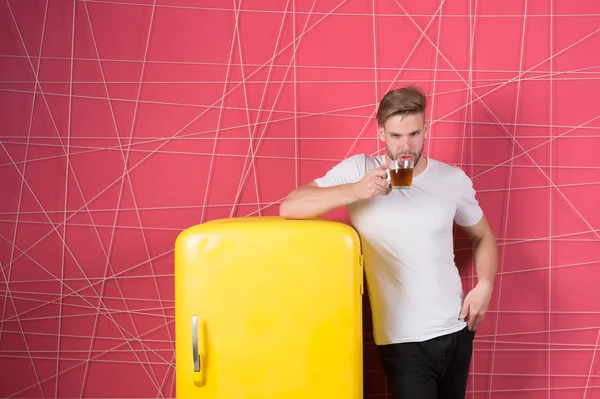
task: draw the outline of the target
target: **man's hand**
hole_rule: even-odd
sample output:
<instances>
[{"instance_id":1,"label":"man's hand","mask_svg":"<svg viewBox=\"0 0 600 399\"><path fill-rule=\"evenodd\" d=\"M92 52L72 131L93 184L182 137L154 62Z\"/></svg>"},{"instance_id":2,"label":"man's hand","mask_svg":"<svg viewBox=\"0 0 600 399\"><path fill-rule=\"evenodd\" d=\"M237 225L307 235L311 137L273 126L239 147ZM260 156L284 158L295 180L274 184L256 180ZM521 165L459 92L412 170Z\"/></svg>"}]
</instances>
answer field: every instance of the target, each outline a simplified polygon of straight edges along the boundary
<instances>
[{"instance_id":1,"label":"man's hand","mask_svg":"<svg viewBox=\"0 0 600 399\"><path fill-rule=\"evenodd\" d=\"M482 321L484 316L487 311L493 290L493 287L487 284L482 283L478 283L467 295L464 299L463 306L459 316L460 319L467 320L467 324L470 331L474 331Z\"/></svg>"},{"instance_id":2,"label":"man's hand","mask_svg":"<svg viewBox=\"0 0 600 399\"><path fill-rule=\"evenodd\" d=\"M389 159L382 166L368 170L361 180L355 183L353 188L357 197L362 200L371 198L377 195L388 195L392 189L390 183L386 181L387 175L386 170L389 164Z\"/></svg>"}]
</instances>

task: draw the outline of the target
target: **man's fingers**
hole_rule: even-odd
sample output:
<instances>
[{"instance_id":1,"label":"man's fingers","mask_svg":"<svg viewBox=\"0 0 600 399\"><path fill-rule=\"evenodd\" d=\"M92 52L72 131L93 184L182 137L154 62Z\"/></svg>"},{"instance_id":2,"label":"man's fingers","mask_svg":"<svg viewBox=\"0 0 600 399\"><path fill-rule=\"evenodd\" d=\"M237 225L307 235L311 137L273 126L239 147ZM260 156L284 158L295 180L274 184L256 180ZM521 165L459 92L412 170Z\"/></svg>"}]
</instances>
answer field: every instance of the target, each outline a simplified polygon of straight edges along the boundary
<instances>
[{"instance_id":1,"label":"man's fingers","mask_svg":"<svg viewBox=\"0 0 600 399\"><path fill-rule=\"evenodd\" d=\"M482 321L482 316L480 315L478 315L475 319L472 326L472 331L475 331L479 325Z\"/></svg>"},{"instance_id":2,"label":"man's fingers","mask_svg":"<svg viewBox=\"0 0 600 399\"><path fill-rule=\"evenodd\" d=\"M464 320L467 316L469 312L469 302L465 300L462 307L461 311L459 315L459 319Z\"/></svg>"},{"instance_id":3,"label":"man's fingers","mask_svg":"<svg viewBox=\"0 0 600 399\"><path fill-rule=\"evenodd\" d=\"M376 177L383 178L385 179L387 176L386 170L385 169L377 168L376 169L372 169L372 172Z\"/></svg>"},{"instance_id":4,"label":"man's fingers","mask_svg":"<svg viewBox=\"0 0 600 399\"><path fill-rule=\"evenodd\" d=\"M391 188L381 188L378 190L378 194L385 195L387 195L391 193Z\"/></svg>"},{"instance_id":5,"label":"man's fingers","mask_svg":"<svg viewBox=\"0 0 600 399\"><path fill-rule=\"evenodd\" d=\"M386 187L390 185L390 183L383 179L375 179L374 181L376 185L380 186L381 187Z\"/></svg>"},{"instance_id":6,"label":"man's fingers","mask_svg":"<svg viewBox=\"0 0 600 399\"><path fill-rule=\"evenodd\" d=\"M468 322L468 327L472 332L475 328L477 319L477 315L476 312L470 312Z\"/></svg>"},{"instance_id":7,"label":"man's fingers","mask_svg":"<svg viewBox=\"0 0 600 399\"><path fill-rule=\"evenodd\" d=\"M470 331L475 331L478 326L482 322L484 315L480 310L469 309L469 313L468 320L467 324Z\"/></svg>"},{"instance_id":8,"label":"man's fingers","mask_svg":"<svg viewBox=\"0 0 600 399\"><path fill-rule=\"evenodd\" d=\"M385 180L381 179L375 181L376 189L377 187L380 191L385 192L389 191L391 188L391 187L390 183Z\"/></svg>"},{"instance_id":9,"label":"man's fingers","mask_svg":"<svg viewBox=\"0 0 600 399\"><path fill-rule=\"evenodd\" d=\"M475 320L473 328L474 331L482 322L484 317L485 312L480 312L482 311L478 312L476 317Z\"/></svg>"}]
</instances>

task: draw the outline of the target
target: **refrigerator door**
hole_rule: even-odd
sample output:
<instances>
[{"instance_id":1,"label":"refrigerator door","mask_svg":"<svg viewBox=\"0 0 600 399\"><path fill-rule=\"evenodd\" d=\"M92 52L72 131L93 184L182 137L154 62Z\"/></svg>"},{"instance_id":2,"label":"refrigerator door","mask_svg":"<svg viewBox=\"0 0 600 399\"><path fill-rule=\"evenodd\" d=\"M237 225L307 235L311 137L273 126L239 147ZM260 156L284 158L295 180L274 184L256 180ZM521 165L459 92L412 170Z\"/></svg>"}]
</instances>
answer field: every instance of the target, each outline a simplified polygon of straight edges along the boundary
<instances>
[{"instance_id":1,"label":"refrigerator door","mask_svg":"<svg viewBox=\"0 0 600 399\"><path fill-rule=\"evenodd\" d=\"M179 235L175 247L176 390L177 398L228 399L308 399L325 398L362 399L362 315L363 269L359 238L355 230L348 225L327 220L287 220L277 217L248 217L218 220L191 227Z\"/></svg>"}]
</instances>

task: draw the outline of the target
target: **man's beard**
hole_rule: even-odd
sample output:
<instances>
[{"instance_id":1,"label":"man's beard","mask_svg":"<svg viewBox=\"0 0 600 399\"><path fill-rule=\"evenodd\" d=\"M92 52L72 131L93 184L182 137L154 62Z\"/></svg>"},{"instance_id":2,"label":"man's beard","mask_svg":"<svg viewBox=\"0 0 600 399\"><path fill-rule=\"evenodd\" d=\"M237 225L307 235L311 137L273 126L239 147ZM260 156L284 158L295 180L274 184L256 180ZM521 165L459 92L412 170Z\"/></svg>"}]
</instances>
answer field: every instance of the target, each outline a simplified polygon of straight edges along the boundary
<instances>
[{"instance_id":1,"label":"man's beard","mask_svg":"<svg viewBox=\"0 0 600 399\"><path fill-rule=\"evenodd\" d=\"M396 158L395 155L394 157L388 146L386 144L386 150L390 159L395 160L403 156L408 155L412 156L412 157L414 161L414 166L416 167L422 155L423 151L423 147L417 152L404 152L399 154L398 153Z\"/></svg>"}]
</instances>

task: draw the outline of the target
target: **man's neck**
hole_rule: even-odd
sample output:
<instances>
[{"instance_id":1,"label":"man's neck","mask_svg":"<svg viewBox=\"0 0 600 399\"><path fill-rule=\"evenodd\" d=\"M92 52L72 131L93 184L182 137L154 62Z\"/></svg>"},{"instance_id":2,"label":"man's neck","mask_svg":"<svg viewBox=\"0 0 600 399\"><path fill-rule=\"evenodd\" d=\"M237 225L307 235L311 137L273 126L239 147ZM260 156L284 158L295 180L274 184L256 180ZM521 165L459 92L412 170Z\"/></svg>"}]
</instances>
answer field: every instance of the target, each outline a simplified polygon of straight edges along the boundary
<instances>
[{"instance_id":1,"label":"man's neck","mask_svg":"<svg viewBox=\"0 0 600 399\"><path fill-rule=\"evenodd\" d=\"M418 162L413 171L413 177L417 176L418 175L424 171L427 166L428 160L428 158L424 156L421 156Z\"/></svg>"}]
</instances>

